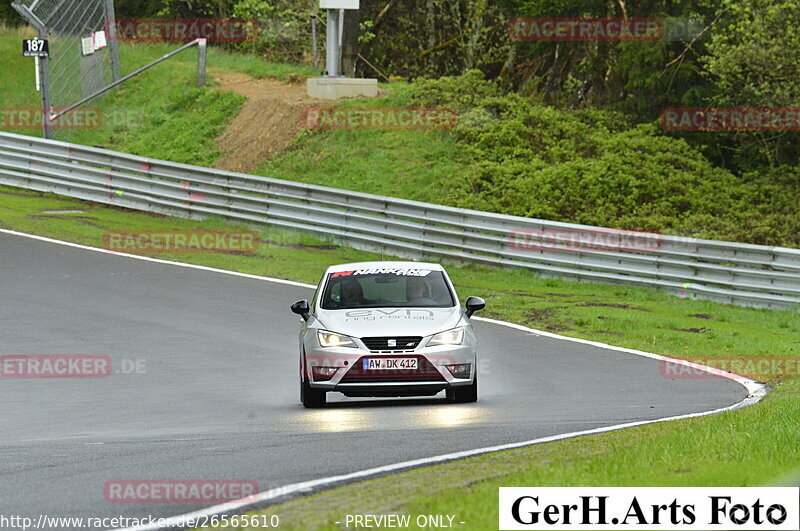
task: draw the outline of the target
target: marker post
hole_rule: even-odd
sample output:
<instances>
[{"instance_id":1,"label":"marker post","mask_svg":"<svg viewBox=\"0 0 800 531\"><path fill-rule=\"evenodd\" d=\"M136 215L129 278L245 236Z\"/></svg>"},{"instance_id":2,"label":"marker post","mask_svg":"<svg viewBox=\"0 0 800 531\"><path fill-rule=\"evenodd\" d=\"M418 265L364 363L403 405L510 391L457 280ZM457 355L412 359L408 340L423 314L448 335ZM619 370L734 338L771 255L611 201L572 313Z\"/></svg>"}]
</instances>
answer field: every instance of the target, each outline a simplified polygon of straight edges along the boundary
<instances>
[{"instance_id":1,"label":"marker post","mask_svg":"<svg viewBox=\"0 0 800 531\"><path fill-rule=\"evenodd\" d=\"M43 38L43 32L40 32L40 38L30 39L24 39L22 42L22 48L23 56L28 57L34 57L35 63L35 81L36 91L42 93L42 121L44 136L48 139L52 139L52 124L50 118L50 114L51 108L46 85L46 77L47 73L46 62L49 56L49 43L47 39Z\"/></svg>"}]
</instances>

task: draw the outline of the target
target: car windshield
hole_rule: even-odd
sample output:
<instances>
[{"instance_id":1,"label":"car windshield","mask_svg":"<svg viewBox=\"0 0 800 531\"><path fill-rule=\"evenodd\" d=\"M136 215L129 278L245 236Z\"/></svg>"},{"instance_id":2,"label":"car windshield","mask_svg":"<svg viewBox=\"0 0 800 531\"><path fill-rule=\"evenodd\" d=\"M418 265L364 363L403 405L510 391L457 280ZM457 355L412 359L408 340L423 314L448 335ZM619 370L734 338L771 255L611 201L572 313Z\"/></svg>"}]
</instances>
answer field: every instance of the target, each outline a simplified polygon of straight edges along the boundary
<instances>
[{"instance_id":1,"label":"car windshield","mask_svg":"<svg viewBox=\"0 0 800 531\"><path fill-rule=\"evenodd\" d=\"M442 272L416 269L381 269L379 270L359 270L331 273L324 291L321 304L322 309L329 310L364 308L399 307L432 308L449 308L455 306L455 301Z\"/></svg>"}]
</instances>

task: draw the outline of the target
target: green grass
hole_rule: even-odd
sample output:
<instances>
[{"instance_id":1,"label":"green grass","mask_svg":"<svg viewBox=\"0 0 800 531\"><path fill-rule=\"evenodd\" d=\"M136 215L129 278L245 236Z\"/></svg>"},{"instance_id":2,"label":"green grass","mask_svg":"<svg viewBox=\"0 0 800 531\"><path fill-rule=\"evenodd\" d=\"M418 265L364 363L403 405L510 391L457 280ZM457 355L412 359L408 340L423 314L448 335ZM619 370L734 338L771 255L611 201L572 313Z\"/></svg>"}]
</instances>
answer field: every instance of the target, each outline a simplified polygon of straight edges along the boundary
<instances>
[{"instance_id":1,"label":"green grass","mask_svg":"<svg viewBox=\"0 0 800 531\"><path fill-rule=\"evenodd\" d=\"M199 221L137 213L56 196L0 186L0 227L103 248L103 235L110 231L122 232L202 229L209 230L236 227L220 219ZM333 261L347 261L353 251L307 235L272 229L263 229L260 237L266 243L261 245L257 256L245 256L214 253L199 255L193 253L171 254L157 254L158 258L194 263L253 274L274 274L278 278L305 279L319 279L317 257L321 254ZM46 211L85 210L84 214L47 214ZM375 255L355 252L356 255L371 259Z\"/></svg>"},{"instance_id":2,"label":"green grass","mask_svg":"<svg viewBox=\"0 0 800 531\"><path fill-rule=\"evenodd\" d=\"M291 150L258 168L255 173L276 178L304 182L369 193L435 203L440 203L447 192L445 176L456 174L461 170L458 147L453 139L437 131L416 132L410 131L333 131L325 134L305 133L302 142L302 149Z\"/></svg>"},{"instance_id":3,"label":"green grass","mask_svg":"<svg viewBox=\"0 0 800 531\"><path fill-rule=\"evenodd\" d=\"M414 515L433 513L456 514L471 529L496 529L498 486L699 486L740 486L768 484L800 466L800 385L796 379L767 378L775 390L754 407L715 416L664 423L493 454L417 470L334 489L270 508L264 513L281 515L282 529L338 529L334 522L349 514L400 512ZM483 315L568 335L709 363L728 358L778 356L800 359L800 319L796 312L752 309L672 297L656 290L544 279L526 271L447 264L460 294L486 297L489 307ZM218 219L201 222L131 212L51 195L0 187L0 227L101 247L104 232L201 228L218 229L236 226ZM349 249L327 240L291 232L261 227L262 247L253 256L183 253L158 257L314 284L329 263L382 258L375 254ZM80 214L46 214L44 210L85 210Z\"/></svg>"},{"instance_id":4,"label":"green grass","mask_svg":"<svg viewBox=\"0 0 800 531\"><path fill-rule=\"evenodd\" d=\"M209 64L212 68L219 68L227 71L244 73L256 78L274 78L285 81L308 78L319 74L310 65L276 63L268 62L255 55L246 55L238 53L229 53L215 47L210 47Z\"/></svg>"},{"instance_id":5,"label":"green grass","mask_svg":"<svg viewBox=\"0 0 800 531\"><path fill-rule=\"evenodd\" d=\"M257 57L226 52L218 47L209 47L207 87L197 89L197 50L191 48L135 77L117 89L87 104L100 110L103 116L102 127L79 131L55 130L55 139L117 150L139 155L193 164L211 166L220 155L215 140L238 113L245 100L242 96L214 89L213 72L243 72L255 77L273 77L286 80L291 76L306 77L314 73L308 66L268 63ZM3 58L3 66L0 70L0 85L3 89L3 108L36 108L41 106L40 96L35 90L33 58L23 58L20 53L20 39L32 36L31 29L0 29L0 54ZM177 44L123 43L119 44L122 75L129 73L177 48ZM16 130L9 126L0 126L4 130L34 136L42 136L40 127Z\"/></svg>"},{"instance_id":6,"label":"green grass","mask_svg":"<svg viewBox=\"0 0 800 531\"><path fill-rule=\"evenodd\" d=\"M3 88L3 107L24 106L35 106L42 103L35 90L34 58L21 57L20 39L35 37L35 33L30 28L11 29L0 26L0 55L3 59L2 66L0 70L0 84Z\"/></svg>"},{"instance_id":7,"label":"green grass","mask_svg":"<svg viewBox=\"0 0 800 531\"><path fill-rule=\"evenodd\" d=\"M336 131L305 131L293 144L292 148L271 160L265 161L254 173L266 176L375 194L442 204L449 193L447 182L465 170L467 161L454 135L447 131L433 130L340 130ZM391 89L391 94L368 100L346 100L337 103L337 107L399 107L407 104L408 85L401 81L384 86Z\"/></svg>"},{"instance_id":8,"label":"green grass","mask_svg":"<svg viewBox=\"0 0 800 531\"><path fill-rule=\"evenodd\" d=\"M346 514L450 514L467 523L464 529L497 530L498 487L595 486L753 486L769 483L800 465L796 442L798 437L797 416L800 412L800 402L796 396L800 389L796 383L776 391L755 407L711 417L656 424L599 435L571 439L477 457L442 465L415 470L332 490L272 507L261 512L281 515L282 527L290 529L342 529L332 522L343 520Z\"/></svg>"}]
</instances>

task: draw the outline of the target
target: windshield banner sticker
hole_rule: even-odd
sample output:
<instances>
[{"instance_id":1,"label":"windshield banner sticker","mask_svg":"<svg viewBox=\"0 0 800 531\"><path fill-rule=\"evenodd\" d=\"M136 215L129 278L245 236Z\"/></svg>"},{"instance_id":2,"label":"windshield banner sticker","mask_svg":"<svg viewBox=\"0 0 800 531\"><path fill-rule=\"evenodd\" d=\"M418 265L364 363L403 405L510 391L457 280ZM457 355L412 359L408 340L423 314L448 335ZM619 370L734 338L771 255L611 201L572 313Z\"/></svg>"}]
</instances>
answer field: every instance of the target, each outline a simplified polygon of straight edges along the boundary
<instances>
[{"instance_id":1,"label":"windshield banner sticker","mask_svg":"<svg viewBox=\"0 0 800 531\"><path fill-rule=\"evenodd\" d=\"M362 269L358 270L337 272L332 274L331 278L356 276L365 275L392 275L403 276L426 277L432 272L431 270L395 268L377 268L373 269Z\"/></svg>"}]
</instances>

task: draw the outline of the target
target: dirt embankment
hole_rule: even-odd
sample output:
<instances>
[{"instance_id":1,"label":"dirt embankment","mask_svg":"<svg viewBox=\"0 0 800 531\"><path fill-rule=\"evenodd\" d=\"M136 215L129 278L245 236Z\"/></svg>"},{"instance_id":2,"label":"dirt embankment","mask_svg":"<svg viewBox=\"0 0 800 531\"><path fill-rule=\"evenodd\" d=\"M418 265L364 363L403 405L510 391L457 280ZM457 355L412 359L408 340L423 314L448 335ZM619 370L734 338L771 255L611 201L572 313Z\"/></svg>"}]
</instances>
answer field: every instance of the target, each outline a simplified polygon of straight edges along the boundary
<instances>
[{"instance_id":1,"label":"dirt embankment","mask_svg":"<svg viewBox=\"0 0 800 531\"><path fill-rule=\"evenodd\" d=\"M215 165L219 169L248 173L252 172L264 161L286 149L290 143L301 131L301 110L305 107L319 105L324 102L307 97L305 83L287 83L271 79L255 79L245 74L235 73L217 73L213 76L217 81L221 90L232 91L248 98L239 115L218 139L219 148L225 155L220 158Z\"/></svg>"}]
</instances>

